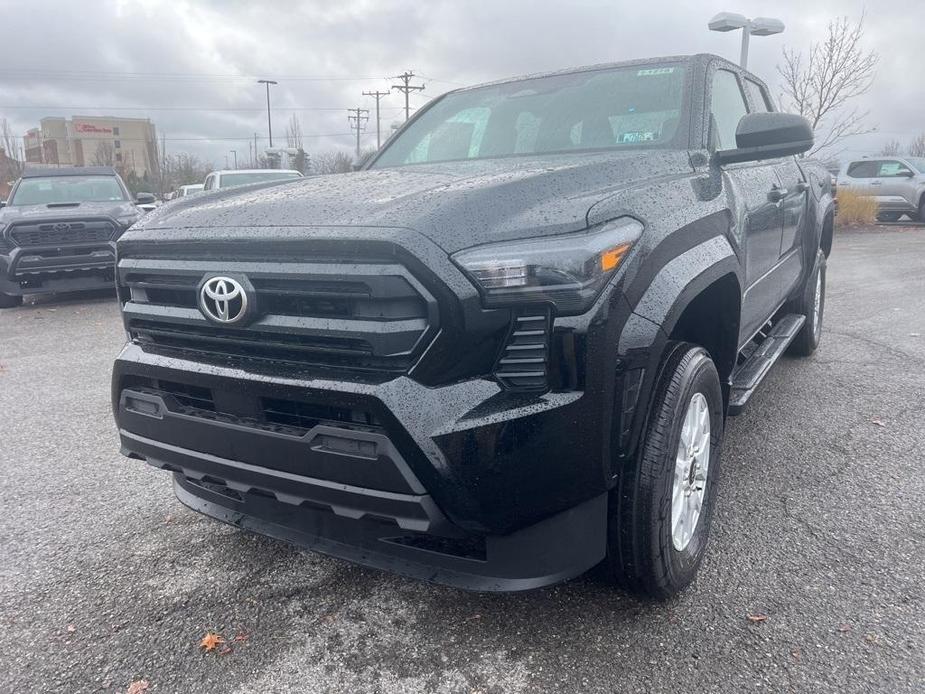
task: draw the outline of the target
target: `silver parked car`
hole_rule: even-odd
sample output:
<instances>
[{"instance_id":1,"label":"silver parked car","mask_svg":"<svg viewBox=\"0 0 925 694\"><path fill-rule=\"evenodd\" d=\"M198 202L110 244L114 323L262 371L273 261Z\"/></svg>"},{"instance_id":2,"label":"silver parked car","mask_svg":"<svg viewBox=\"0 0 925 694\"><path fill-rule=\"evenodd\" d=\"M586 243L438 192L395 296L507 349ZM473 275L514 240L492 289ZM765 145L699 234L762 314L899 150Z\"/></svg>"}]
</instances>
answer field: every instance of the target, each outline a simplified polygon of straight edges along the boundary
<instances>
[{"instance_id":1,"label":"silver parked car","mask_svg":"<svg viewBox=\"0 0 925 694\"><path fill-rule=\"evenodd\" d=\"M865 195L875 197L879 205L878 219L885 221L896 221L904 214L920 221L925 221L925 158L911 157L883 157L875 159L865 159L849 162L842 170L838 178L838 186Z\"/></svg>"}]
</instances>

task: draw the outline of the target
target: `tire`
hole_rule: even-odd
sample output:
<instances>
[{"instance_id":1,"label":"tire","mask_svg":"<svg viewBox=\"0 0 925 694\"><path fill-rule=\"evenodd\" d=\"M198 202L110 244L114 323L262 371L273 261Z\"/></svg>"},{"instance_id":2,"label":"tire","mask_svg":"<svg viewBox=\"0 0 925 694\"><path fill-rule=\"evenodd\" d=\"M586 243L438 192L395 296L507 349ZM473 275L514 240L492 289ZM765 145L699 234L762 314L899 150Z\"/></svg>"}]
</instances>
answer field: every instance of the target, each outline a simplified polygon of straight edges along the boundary
<instances>
[{"instance_id":1,"label":"tire","mask_svg":"<svg viewBox=\"0 0 925 694\"><path fill-rule=\"evenodd\" d=\"M23 297L20 295L11 295L0 293L0 309L17 307L23 303Z\"/></svg>"},{"instance_id":2,"label":"tire","mask_svg":"<svg viewBox=\"0 0 925 694\"><path fill-rule=\"evenodd\" d=\"M884 213L877 214L877 220L883 222L894 222L898 221L901 217L903 213L889 212Z\"/></svg>"},{"instance_id":3,"label":"tire","mask_svg":"<svg viewBox=\"0 0 925 694\"><path fill-rule=\"evenodd\" d=\"M715 498L724 421L724 405L718 373L706 349L687 343L676 343L666 360L657 386L640 452L622 471L619 484L610 493L609 508L607 568L611 579L620 586L637 593L661 599L675 596L694 579L706 549ZM695 402L702 408L698 412L709 425L709 433L701 432L700 454L693 459L706 463L702 495L684 493L684 482L690 482L690 469L679 458L682 430ZM691 529L689 538L675 537L673 530L683 530L674 517L673 496L679 507L700 500L700 514L685 526ZM682 493L675 497L676 476ZM675 475L682 469L688 470L688 475Z\"/></svg>"},{"instance_id":4,"label":"tire","mask_svg":"<svg viewBox=\"0 0 925 694\"><path fill-rule=\"evenodd\" d=\"M820 343L822 326L824 316L826 281L826 258L820 249L817 253L815 268L809 279L804 286L800 296L790 304L791 312L806 315L806 321L788 349L788 353L794 356L805 357L812 355ZM816 302L817 298L818 291L818 307Z\"/></svg>"},{"instance_id":5,"label":"tire","mask_svg":"<svg viewBox=\"0 0 925 694\"><path fill-rule=\"evenodd\" d=\"M920 199L917 217L913 217L911 214L910 217L914 221L925 222L925 194Z\"/></svg>"}]
</instances>

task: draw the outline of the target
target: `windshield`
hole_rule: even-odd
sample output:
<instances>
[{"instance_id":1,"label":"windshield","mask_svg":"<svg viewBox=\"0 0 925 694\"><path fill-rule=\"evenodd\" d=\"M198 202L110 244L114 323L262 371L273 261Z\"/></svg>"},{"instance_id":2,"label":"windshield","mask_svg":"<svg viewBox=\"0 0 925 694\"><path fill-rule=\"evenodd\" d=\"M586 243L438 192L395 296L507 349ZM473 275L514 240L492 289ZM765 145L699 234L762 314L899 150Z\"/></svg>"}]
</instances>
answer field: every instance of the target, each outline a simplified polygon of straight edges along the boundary
<instances>
[{"instance_id":1,"label":"windshield","mask_svg":"<svg viewBox=\"0 0 925 694\"><path fill-rule=\"evenodd\" d=\"M925 158L919 157L911 157L906 159L919 174L925 174Z\"/></svg>"},{"instance_id":2,"label":"windshield","mask_svg":"<svg viewBox=\"0 0 925 694\"><path fill-rule=\"evenodd\" d=\"M673 139L680 122L684 66L663 64L581 72L512 82L449 94L430 108L404 131L376 160L375 167L573 151L664 146Z\"/></svg>"},{"instance_id":3,"label":"windshield","mask_svg":"<svg viewBox=\"0 0 925 694\"><path fill-rule=\"evenodd\" d=\"M127 201L126 194L114 176L58 176L43 178L27 178L21 180L9 205L19 206L64 203L101 202Z\"/></svg>"},{"instance_id":4,"label":"windshield","mask_svg":"<svg viewBox=\"0 0 925 694\"><path fill-rule=\"evenodd\" d=\"M282 172L278 171L274 172L268 171L269 172L237 173L221 174L219 188L224 188L262 182L294 179L302 177L296 172Z\"/></svg>"}]
</instances>

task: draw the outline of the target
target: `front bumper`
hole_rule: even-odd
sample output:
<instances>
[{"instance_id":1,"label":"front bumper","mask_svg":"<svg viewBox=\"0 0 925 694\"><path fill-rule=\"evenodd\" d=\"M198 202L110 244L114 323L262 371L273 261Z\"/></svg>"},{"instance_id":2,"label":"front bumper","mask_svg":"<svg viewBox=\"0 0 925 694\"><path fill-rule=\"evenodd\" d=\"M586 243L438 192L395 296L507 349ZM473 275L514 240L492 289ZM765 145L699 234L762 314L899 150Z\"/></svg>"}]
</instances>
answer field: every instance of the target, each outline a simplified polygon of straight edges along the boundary
<instances>
[{"instance_id":1,"label":"front bumper","mask_svg":"<svg viewBox=\"0 0 925 694\"><path fill-rule=\"evenodd\" d=\"M113 400L124 454L174 472L177 495L183 503L212 517L335 556L419 578L477 590L523 590L577 576L601 560L605 552L607 475L602 462L600 400L582 391L520 397L502 391L494 382L480 378L431 389L403 376L380 384L264 376L147 352L130 343L114 365Z\"/></svg>"},{"instance_id":2,"label":"front bumper","mask_svg":"<svg viewBox=\"0 0 925 694\"><path fill-rule=\"evenodd\" d=\"M114 245L110 243L102 246L86 247L58 247L14 248L5 255L0 253L0 292L10 295L27 295L60 292L114 288L115 266Z\"/></svg>"}]
</instances>

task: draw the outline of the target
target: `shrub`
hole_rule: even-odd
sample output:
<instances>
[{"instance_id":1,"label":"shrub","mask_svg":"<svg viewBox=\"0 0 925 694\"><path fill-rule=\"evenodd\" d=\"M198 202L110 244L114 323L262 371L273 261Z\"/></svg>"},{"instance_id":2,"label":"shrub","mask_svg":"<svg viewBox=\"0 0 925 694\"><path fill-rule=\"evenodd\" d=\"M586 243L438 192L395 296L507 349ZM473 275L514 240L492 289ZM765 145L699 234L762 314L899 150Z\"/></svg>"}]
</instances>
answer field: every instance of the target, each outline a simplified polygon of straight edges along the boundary
<instances>
[{"instance_id":1,"label":"shrub","mask_svg":"<svg viewBox=\"0 0 925 694\"><path fill-rule=\"evenodd\" d=\"M849 189L840 188L837 193L838 207L837 221L842 225L866 225L875 223L878 210L878 204L875 198L862 195Z\"/></svg>"}]
</instances>

